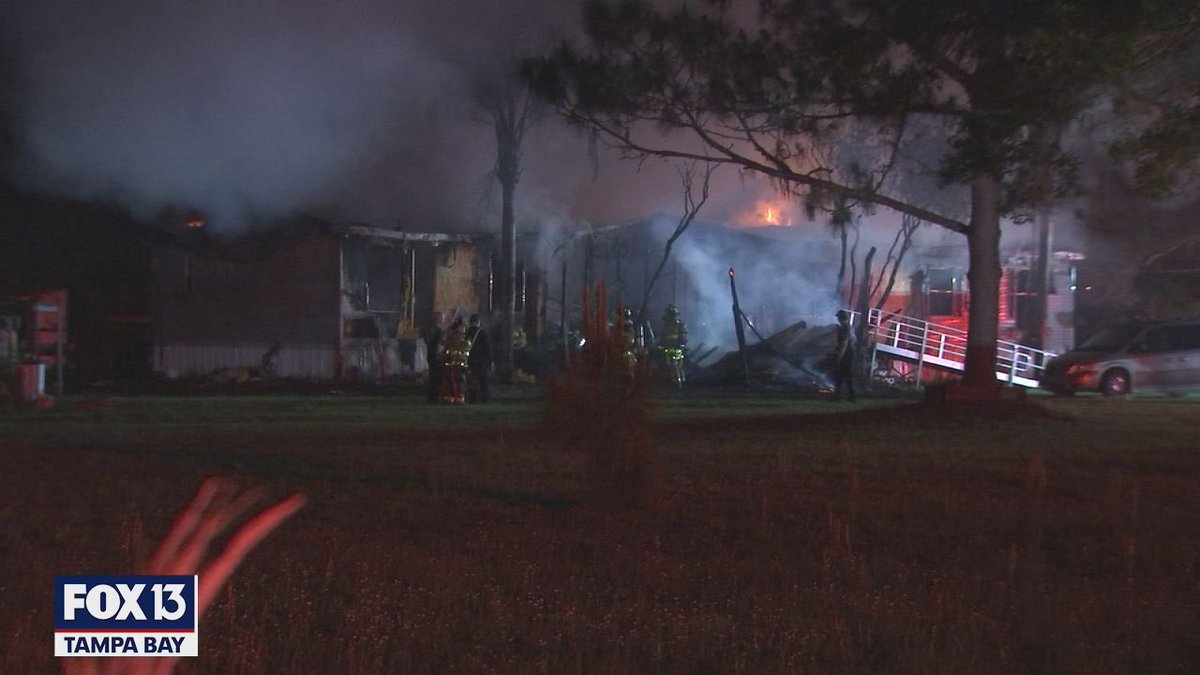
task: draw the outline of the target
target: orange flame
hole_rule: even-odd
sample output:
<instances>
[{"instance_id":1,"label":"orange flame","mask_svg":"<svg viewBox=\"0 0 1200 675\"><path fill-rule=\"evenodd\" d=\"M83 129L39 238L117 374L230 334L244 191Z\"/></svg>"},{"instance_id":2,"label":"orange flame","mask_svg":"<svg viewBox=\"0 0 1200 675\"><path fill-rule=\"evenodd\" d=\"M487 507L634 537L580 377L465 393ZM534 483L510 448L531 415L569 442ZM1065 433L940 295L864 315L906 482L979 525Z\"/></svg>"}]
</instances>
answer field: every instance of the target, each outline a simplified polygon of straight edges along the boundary
<instances>
[{"instance_id":1,"label":"orange flame","mask_svg":"<svg viewBox=\"0 0 1200 675\"><path fill-rule=\"evenodd\" d=\"M757 200L753 207L737 215L735 219L736 224L742 227L791 227L794 223L793 206L788 200Z\"/></svg>"}]
</instances>

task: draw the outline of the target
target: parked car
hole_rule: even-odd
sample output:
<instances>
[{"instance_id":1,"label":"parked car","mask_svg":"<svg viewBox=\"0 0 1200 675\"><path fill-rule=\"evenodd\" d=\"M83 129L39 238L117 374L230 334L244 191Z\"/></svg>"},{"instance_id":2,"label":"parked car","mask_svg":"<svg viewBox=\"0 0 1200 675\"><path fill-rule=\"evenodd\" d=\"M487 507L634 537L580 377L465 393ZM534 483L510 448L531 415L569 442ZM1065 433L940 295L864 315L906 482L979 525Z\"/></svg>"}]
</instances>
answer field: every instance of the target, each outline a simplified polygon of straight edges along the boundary
<instances>
[{"instance_id":1,"label":"parked car","mask_svg":"<svg viewBox=\"0 0 1200 675\"><path fill-rule=\"evenodd\" d=\"M1146 323L1126 323L1104 329L1071 351L1052 359L1047 365L1041 383L1042 388L1062 395L1083 391L1096 391L1109 396L1120 396L1132 393L1162 393L1179 394L1200 391L1200 318Z\"/></svg>"}]
</instances>

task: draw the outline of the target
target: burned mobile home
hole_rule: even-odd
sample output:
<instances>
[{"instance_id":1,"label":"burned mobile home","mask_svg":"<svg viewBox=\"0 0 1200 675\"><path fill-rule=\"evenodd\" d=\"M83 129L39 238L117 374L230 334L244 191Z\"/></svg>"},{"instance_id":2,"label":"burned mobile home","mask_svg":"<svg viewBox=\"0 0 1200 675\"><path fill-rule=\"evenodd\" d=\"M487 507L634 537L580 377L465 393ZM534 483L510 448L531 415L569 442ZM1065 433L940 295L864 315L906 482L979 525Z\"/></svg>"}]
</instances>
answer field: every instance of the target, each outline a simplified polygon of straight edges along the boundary
<instances>
[{"instance_id":1,"label":"burned mobile home","mask_svg":"<svg viewBox=\"0 0 1200 675\"><path fill-rule=\"evenodd\" d=\"M378 382L426 370L428 360L420 333L436 311L461 315L477 313L495 330L499 298L499 243L496 235L414 231L355 224L336 224L310 219L228 240L209 235L202 226L189 228L157 248L153 257L153 368L167 377L208 376L242 379L252 376ZM839 289L837 242L790 227L732 227L727 224L696 223L675 244L661 271L657 270L675 219L660 215L609 226L580 226L548 234L544 229L519 233L513 302L521 340L514 339L514 366L540 377L552 367L578 321L583 289L604 283L612 307L622 304L637 313L645 305L645 341L652 346L666 306L676 305L688 327L694 367L737 348L730 298L730 268L734 269L750 342L786 331L789 345L809 345L795 359L815 358L836 310L848 305L846 288ZM923 240L902 263L894 285L872 282L891 291L870 297L872 330L881 345L890 338L897 351L878 364L916 381L958 374L958 361L933 371L949 348L964 342L968 310L962 250ZM1005 258L999 319L1003 338L1017 343L1022 366L1043 361L1025 346L1038 341L1049 354L1073 344L1075 267L1079 254L1056 252L1047 269L1049 282L1041 340L1030 340L1038 311L1035 254L1011 248ZM921 334L921 345L906 345L914 330Z\"/></svg>"},{"instance_id":2,"label":"burned mobile home","mask_svg":"<svg viewBox=\"0 0 1200 675\"><path fill-rule=\"evenodd\" d=\"M153 369L169 378L194 376L290 378L321 380L381 381L428 368L421 330L436 310L451 313L487 312L491 309L493 237L485 234L424 233L363 225L304 220L228 240L210 235L195 223L169 243L158 247L153 256Z\"/></svg>"}]
</instances>

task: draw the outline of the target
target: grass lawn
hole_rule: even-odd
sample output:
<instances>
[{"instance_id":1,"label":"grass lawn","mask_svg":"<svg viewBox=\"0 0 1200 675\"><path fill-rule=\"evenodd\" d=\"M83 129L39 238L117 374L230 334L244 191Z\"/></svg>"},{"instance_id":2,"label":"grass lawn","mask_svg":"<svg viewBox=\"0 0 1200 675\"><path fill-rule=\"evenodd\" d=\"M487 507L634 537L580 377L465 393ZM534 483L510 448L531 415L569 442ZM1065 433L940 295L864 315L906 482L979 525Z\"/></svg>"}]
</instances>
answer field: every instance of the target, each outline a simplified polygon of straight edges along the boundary
<instances>
[{"instance_id":1,"label":"grass lawn","mask_svg":"<svg viewBox=\"0 0 1200 675\"><path fill-rule=\"evenodd\" d=\"M53 576L130 572L154 547L205 476L230 476L278 497L303 490L309 504L248 556L201 624L201 658L182 663L182 673L758 673L773 672L1024 673L1200 673L1200 399L1036 399L1036 405L1013 407L926 406L895 399L848 405L813 399L695 392L655 402L646 433L652 448L622 500L596 488L597 458L608 450L567 429L545 425L538 394L503 389L487 407L430 407L414 391L392 396L264 396L119 398L0 418L0 673L52 673ZM597 424L580 410L580 429Z\"/></svg>"}]
</instances>

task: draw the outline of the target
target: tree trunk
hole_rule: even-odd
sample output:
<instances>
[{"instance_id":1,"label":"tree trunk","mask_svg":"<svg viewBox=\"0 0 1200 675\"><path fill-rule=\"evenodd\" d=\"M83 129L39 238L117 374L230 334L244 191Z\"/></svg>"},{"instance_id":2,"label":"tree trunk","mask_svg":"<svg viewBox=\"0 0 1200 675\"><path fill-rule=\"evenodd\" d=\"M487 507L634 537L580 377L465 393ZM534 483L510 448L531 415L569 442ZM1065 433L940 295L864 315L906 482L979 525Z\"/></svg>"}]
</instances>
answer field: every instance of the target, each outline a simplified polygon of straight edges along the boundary
<instances>
[{"instance_id":1,"label":"tree trunk","mask_svg":"<svg viewBox=\"0 0 1200 675\"><path fill-rule=\"evenodd\" d=\"M506 380L514 371L514 342L513 337L516 315L516 231L514 212L515 185L516 181L507 177L501 172L502 203L501 242L501 274L502 294L500 306L501 312L499 350L497 369Z\"/></svg>"},{"instance_id":2,"label":"tree trunk","mask_svg":"<svg viewBox=\"0 0 1200 675\"><path fill-rule=\"evenodd\" d=\"M985 388L999 387L996 372L1001 267L999 255L1000 233L999 201L1000 187L997 179L989 174L975 178L971 185L972 209L969 231L967 235L969 258L968 282L969 286L969 330L963 385L972 387Z\"/></svg>"}]
</instances>

